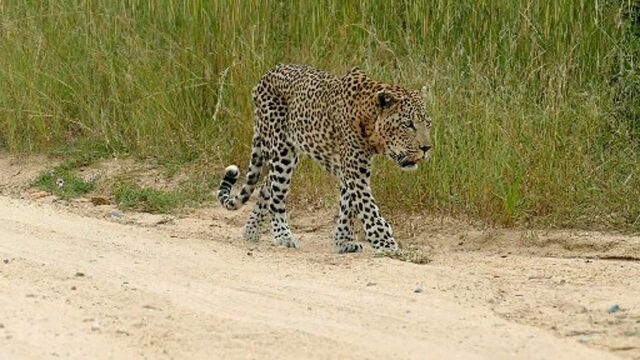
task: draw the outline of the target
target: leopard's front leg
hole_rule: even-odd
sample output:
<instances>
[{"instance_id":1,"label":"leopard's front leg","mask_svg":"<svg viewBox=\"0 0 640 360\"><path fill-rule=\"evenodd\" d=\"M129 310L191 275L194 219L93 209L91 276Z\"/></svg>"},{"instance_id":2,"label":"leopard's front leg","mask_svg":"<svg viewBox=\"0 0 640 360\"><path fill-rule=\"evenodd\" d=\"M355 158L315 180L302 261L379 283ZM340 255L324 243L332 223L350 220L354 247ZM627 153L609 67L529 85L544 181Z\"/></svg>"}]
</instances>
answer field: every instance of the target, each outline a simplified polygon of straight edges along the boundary
<instances>
[{"instance_id":1,"label":"leopard's front leg","mask_svg":"<svg viewBox=\"0 0 640 360\"><path fill-rule=\"evenodd\" d=\"M349 253L362 251L362 245L356 242L355 240L353 225L354 216L349 189L346 183L341 182L340 189L340 210L338 222L335 235L335 245L337 253Z\"/></svg>"},{"instance_id":2,"label":"leopard's front leg","mask_svg":"<svg viewBox=\"0 0 640 360\"><path fill-rule=\"evenodd\" d=\"M347 185L351 209L356 212L357 216L362 222L364 226L365 236L375 250L379 252L394 252L398 250L398 246L393 236L393 232L387 221L381 216L380 211L373 197L370 185L370 161L365 164L361 162L359 166L350 171L346 172L344 181Z\"/></svg>"}]
</instances>

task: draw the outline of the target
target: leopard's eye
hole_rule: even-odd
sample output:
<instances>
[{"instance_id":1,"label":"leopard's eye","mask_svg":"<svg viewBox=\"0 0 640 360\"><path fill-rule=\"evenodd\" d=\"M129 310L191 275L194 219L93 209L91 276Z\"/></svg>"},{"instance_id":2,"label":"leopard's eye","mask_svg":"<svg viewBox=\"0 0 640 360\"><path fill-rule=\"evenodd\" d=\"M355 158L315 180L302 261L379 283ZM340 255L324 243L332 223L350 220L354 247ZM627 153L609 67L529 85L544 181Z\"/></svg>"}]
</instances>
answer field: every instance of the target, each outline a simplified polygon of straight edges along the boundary
<instances>
[{"instance_id":1,"label":"leopard's eye","mask_svg":"<svg viewBox=\"0 0 640 360\"><path fill-rule=\"evenodd\" d=\"M408 120L405 124L407 128L414 130L417 130L413 122L414 121Z\"/></svg>"}]
</instances>

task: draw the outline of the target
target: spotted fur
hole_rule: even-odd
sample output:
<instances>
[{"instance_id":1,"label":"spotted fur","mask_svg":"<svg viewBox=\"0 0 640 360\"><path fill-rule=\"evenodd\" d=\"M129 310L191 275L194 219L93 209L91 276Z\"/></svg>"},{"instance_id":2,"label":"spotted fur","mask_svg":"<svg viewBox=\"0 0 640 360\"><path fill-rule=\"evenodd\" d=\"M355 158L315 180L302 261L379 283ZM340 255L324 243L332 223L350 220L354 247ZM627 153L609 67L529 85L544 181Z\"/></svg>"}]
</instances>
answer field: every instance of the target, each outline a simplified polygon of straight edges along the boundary
<instances>
[{"instance_id":1,"label":"spotted fur","mask_svg":"<svg viewBox=\"0 0 640 360\"><path fill-rule=\"evenodd\" d=\"M226 209L234 210L246 203L257 185L263 166L269 171L261 186L257 202L245 227L244 238L251 241L259 241L261 226L270 213L273 243L290 247L298 247L287 222L285 204L291 181L291 177L301 154L309 155L338 179L340 184L340 212L334 239L336 250L341 253L362 251L362 245L354 240L353 222L357 218L362 222L366 239L376 251L396 251L398 247L389 224L381 215L370 188L371 160L374 155L385 154L405 170L415 169L420 161L427 160L430 152L429 132L431 121L420 93L370 79L363 71L355 68L342 77L303 65L279 65L264 75L252 93L255 110L255 123L251 158L245 182L237 196L230 195L232 188L239 176L239 169L233 165L227 168L218 193L218 199Z\"/></svg>"}]
</instances>

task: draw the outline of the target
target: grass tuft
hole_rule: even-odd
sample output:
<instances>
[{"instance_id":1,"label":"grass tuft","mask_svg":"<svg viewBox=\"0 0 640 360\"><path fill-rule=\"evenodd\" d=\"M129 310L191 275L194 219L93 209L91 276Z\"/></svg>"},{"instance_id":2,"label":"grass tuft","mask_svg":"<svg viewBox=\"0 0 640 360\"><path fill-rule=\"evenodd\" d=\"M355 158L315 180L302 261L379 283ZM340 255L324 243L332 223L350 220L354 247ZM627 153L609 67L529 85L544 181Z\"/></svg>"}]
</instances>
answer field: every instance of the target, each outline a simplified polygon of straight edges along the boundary
<instances>
[{"instance_id":1,"label":"grass tuft","mask_svg":"<svg viewBox=\"0 0 640 360\"><path fill-rule=\"evenodd\" d=\"M113 191L116 202L121 209L130 210L134 210L153 213L170 213L181 208L188 207L197 207L212 201L210 188L196 184L187 182L171 190L162 190L144 186L133 183L124 183L117 185Z\"/></svg>"},{"instance_id":2,"label":"grass tuft","mask_svg":"<svg viewBox=\"0 0 640 360\"><path fill-rule=\"evenodd\" d=\"M47 191L59 197L59 198L67 200L79 197L95 189L95 183L92 181L88 182L79 177L67 168L63 166L59 166L52 170L42 172L34 181L33 186L42 190Z\"/></svg>"},{"instance_id":3,"label":"grass tuft","mask_svg":"<svg viewBox=\"0 0 640 360\"><path fill-rule=\"evenodd\" d=\"M122 209L129 209L153 213L167 213L178 207L182 202L180 194L173 191L164 191L132 184L122 184L115 189L114 193L117 204Z\"/></svg>"}]
</instances>

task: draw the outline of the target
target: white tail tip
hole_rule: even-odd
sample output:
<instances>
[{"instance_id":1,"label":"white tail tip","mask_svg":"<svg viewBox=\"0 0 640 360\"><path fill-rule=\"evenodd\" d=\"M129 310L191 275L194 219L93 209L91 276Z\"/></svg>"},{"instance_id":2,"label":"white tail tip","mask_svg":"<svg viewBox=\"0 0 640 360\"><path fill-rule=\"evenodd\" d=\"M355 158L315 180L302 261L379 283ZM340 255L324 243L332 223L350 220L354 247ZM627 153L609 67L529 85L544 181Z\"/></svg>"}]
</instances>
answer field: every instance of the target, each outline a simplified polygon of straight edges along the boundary
<instances>
[{"instance_id":1,"label":"white tail tip","mask_svg":"<svg viewBox=\"0 0 640 360\"><path fill-rule=\"evenodd\" d=\"M231 165L225 168L225 174L230 172L234 174L239 174L239 168L235 165Z\"/></svg>"}]
</instances>

